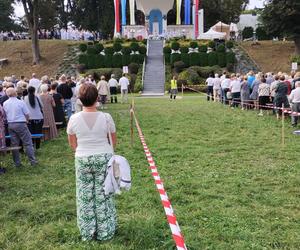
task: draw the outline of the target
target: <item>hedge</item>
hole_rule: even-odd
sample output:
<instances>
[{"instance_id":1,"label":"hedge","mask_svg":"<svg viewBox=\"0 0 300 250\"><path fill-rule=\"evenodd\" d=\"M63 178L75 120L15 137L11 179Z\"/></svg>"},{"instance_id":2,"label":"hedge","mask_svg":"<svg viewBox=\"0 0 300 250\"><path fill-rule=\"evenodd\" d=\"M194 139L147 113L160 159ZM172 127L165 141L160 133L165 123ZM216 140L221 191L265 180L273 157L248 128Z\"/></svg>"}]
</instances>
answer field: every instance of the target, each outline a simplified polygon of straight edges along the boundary
<instances>
[{"instance_id":1,"label":"hedge","mask_svg":"<svg viewBox=\"0 0 300 250\"><path fill-rule=\"evenodd\" d=\"M145 46L141 46L140 48L139 46L139 53L143 55L146 55L147 51L147 48Z\"/></svg>"},{"instance_id":2,"label":"hedge","mask_svg":"<svg viewBox=\"0 0 300 250\"><path fill-rule=\"evenodd\" d=\"M188 53L189 52L189 48L184 46L180 48L180 52L183 53Z\"/></svg>"},{"instance_id":3,"label":"hedge","mask_svg":"<svg viewBox=\"0 0 300 250\"><path fill-rule=\"evenodd\" d=\"M180 49L180 44L177 42L172 42L171 47L171 49L176 51Z\"/></svg>"},{"instance_id":4,"label":"hedge","mask_svg":"<svg viewBox=\"0 0 300 250\"><path fill-rule=\"evenodd\" d=\"M208 65L211 66L218 65L218 56L216 52L212 52L208 54Z\"/></svg>"},{"instance_id":5,"label":"hedge","mask_svg":"<svg viewBox=\"0 0 300 250\"><path fill-rule=\"evenodd\" d=\"M170 62L173 67L174 65L174 63L180 61L181 59L181 54L175 53L173 54L171 54L170 58Z\"/></svg>"},{"instance_id":6,"label":"hedge","mask_svg":"<svg viewBox=\"0 0 300 250\"><path fill-rule=\"evenodd\" d=\"M122 46L121 43L117 42L116 41L113 45L114 52L120 52L122 50Z\"/></svg>"},{"instance_id":7,"label":"hedge","mask_svg":"<svg viewBox=\"0 0 300 250\"><path fill-rule=\"evenodd\" d=\"M80 44L79 46L79 50L82 52L86 52L87 48L88 48L87 44Z\"/></svg>"},{"instance_id":8,"label":"hedge","mask_svg":"<svg viewBox=\"0 0 300 250\"><path fill-rule=\"evenodd\" d=\"M122 55L118 54L114 54L116 55L113 55L112 60L112 66L115 68L122 68L123 64Z\"/></svg>"},{"instance_id":9,"label":"hedge","mask_svg":"<svg viewBox=\"0 0 300 250\"><path fill-rule=\"evenodd\" d=\"M130 55L131 53L131 48L129 47L123 47L122 50L122 54L125 55Z\"/></svg>"},{"instance_id":10,"label":"hedge","mask_svg":"<svg viewBox=\"0 0 300 250\"><path fill-rule=\"evenodd\" d=\"M224 53L226 50L225 46L222 44L220 44L217 49L217 52Z\"/></svg>"},{"instance_id":11,"label":"hedge","mask_svg":"<svg viewBox=\"0 0 300 250\"><path fill-rule=\"evenodd\" d=\"M183 71L185 67L185 63L182 61L178 61L174 63L174 71L177 73L179 73Z\"/></svg>"},{"instance_id":12,"label":"hedge","mask_svg":"<svg viewBox=\"0 0 300 250\"><path fill-rule=\"evenodd\" d=\"M130 46L131 50L134 51L138 51L139 49L139 44L136 42L132 42Z\"/></svg>"},{"instance_id":13,"label":"hedge","mask_svg":"<svg viewBox=\"0 0 300 250\"><path fill-rule=\"evenodd\" d=\"M227 52L226 55L226 63L229 64L234 64L235 62L235 53L233 52Z\"/></svg>"},{"instance_id":14,"label":"hedge","mask_svg":"<svg viewBox=\"0 0 300 250\"><path fill-rule=\"evenodd\" d=\"M199 53L191 53L189 54L190 58L189 63L190 61L189 65L192 66L196 66L200 64L200 59L199 61L200 57L199 59Z\"/></svg>"},{"instance_id":15,"label":"hedge","mask_svg":"<svg viewBox=\"0 0 300 250\"><path fill-rule=\"evenodd\" d=\"M215 47L216 45L214 41L209 41L208 46L209 47L213 49L215 49Z\"/></svg>"},{"instance_id":16,"label":"hedge","mask_svg":"<svg viewBox=\"0 0 300 250\"><path fill-rule=\"evenodd\" d=\"M218 52L217 55L218 53L218 65L221 67L226 67L226 53L222 53Z\"/></svg>"},{"instance_id":17,"label":"hedge","mask_svg":"<svg viewBox=\"0 0 300 250\"><path fill-rule=\"evenodd\" d=\"M199 65L203 67L208 66L208 54L203 52L200 52L199 55Z\"/></svg>"},{"instance_id":18,"label":"hedge","mask_svg":"<svg viewBox=\"0 0 300 250\"><path fill-rule=\"evenodd\" d=\"M112 61L113 56L108 54L105 56L105 67L107 68L111 68L113 64L113 59Z\"/></svg>"},{"instance_id":19,"label":"hedge","mask_svg":"<svg viewBox=\"0 0 300 250\"><path fill-rule=\"evenodd\" d=\"M87 49L87 54L90 55L94 55L98 54L97 51L94 46L89 46Z\"/></svg>"},{"instance_id":20,"label":"hedge","mask_svg":"<svg viewBox=\"0 0 300 250\"><path fill-rule=\"evenodd\" d=\"M166 54L171 54L171 48L167 46L165 48L164 46L163 53Z\"/></svg>"},{"instance_id":21,"label":"hedge","mask_svg":"<svg viewBox=\"0 0 300 250\"><path fill-rule=\"evenodd\" d=\"M106 47L104 50L105 54L108 55L113 55L115 51L114 51L113 47Z\"/></svg>"},{"instance_id":22,"label":"hedge","mask_svg":"<svg viewBox=\"0 0 300 250\"><path fill-rule=\"evenodd\" d=\"M199 52L203 52L206 53L207 51L207 46L205 45L201 45L199 48Z\"/></svg>"},{"instance_id":23,"label":"hedge","mask_svg":"<svg viewBox=\"0 0 300 250\"><path fill-rule=\"evenodd\" d=\"M86 68L88 64L88 60L89 58L87 54L80 54L79 57L79 64L83 64L86 65Z\"/></svg>"},{"instance_id":24,"label":"hedge","mask_svg":"<svg viewBox=\"0 0 300 250\"><path fill-rule=\"evenodd\" d=\"M98 54L104 50L104 46L102 44L98 43L99 44L95 44L94 47L96 51L97 55Z\"/></svg>"},{"instance_id":25,"label":"hedge","mask_svg":"<svg viewBox=\"0 0 300 250\"><path fill-rule=\"evenodd\" d=\"M194 49L197 48L198 48L198 43L194 41L190 42L190 47Z\"/></svg>"},{"instance_id":26,"label":"hedge","mask_svg":"<svg viewBox=\"0 0 300 250\"><path fill-rule=\"evenodd\" d=\"M181 61L184 62L186 68L190 66L190 59L189 54L185 53L182 53L181 56Z\"/></svg>"},{"instance_id":27,"label":"hedge","mask_svg":"<svg viewBox=\"0 0 300 250\"><path fill-rule=\"evenodd\" d=\"M124 66L128 66L131 62L131 60L130 55L126 54L123 54L122 59L122 65Z\"/></svg>"},{"instance_id":28,"label":"hedge","mask_svg":"<svg viewBox=\"0 0 300 250\"><path fill-rule=\"evenodd\" d=\"M170 59L171 55L170 54L166 54L164 55L165 59L165 63L167 64L170 64Z\"/></svg>"},{"instance_id":29,"label":"hedge","mask_svg":"<svg viewBox=\"0 0 300 250\"><path fill-rule=\"evenodd\" d=\"M140 68L139 64L135 63L131 63L128 65L129 73L132 74L137 74L139 70L139 66Z\"/></svg>"}]
</instances>

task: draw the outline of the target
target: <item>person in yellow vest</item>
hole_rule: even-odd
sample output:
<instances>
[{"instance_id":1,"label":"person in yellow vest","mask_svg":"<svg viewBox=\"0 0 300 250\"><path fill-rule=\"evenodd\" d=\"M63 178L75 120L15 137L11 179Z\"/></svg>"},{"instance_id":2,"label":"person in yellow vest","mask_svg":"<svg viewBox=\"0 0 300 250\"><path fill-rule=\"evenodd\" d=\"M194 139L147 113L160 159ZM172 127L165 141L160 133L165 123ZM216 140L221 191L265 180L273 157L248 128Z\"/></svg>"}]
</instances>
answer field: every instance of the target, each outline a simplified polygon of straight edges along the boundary
<instances>
[{"instance_id":1,"label":"person in yellow vest","mask_svg":"<svg viewBox=\"0 0 300 250\"><path fill-rule=\"evenodd\" d=\"M174 97L174 101L176 98L176 96L178 92L177 83L177 77L175 76L173 76L173 79L171 81L171 86L170 95L170 99L171 101Z\"/></svg>"}]
</instances>

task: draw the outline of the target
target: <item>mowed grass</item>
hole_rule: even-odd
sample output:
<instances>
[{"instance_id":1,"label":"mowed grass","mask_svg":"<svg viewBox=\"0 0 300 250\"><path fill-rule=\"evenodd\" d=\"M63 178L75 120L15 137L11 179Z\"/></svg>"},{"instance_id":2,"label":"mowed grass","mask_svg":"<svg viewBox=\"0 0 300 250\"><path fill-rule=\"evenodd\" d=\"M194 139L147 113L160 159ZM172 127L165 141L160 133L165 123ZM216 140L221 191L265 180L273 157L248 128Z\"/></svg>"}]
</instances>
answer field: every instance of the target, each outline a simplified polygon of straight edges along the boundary
<instances>
[{"instance_id":1,"label":"mowed grass","mask_svg":"<svg viewBox=\"0 0 300 250\"><path fill-rule=\"evenodd\" d=\"M207 103L203 97L188 97L171 103L168 99L136 99L136 113L148 144L153 154L189 249L300 249L300 184L299 169L300 138L291 134L293 130L286 122L286 146L281 148L281 124L272 116L257 117L257 113L250 111L232 110L219 104ZM68 147L65 132L57 140L44 143L38 153L40 166L36 168L25 167L19 171L10 167L8 174L0 176L0 249L171 249L175 248L162 206L136 132L134 147L130 147L130 128L129 105L110 105L108 110L114 118L118 131L118 143L117 153L125 156L130 162L132 169L133 186L130 192L124 193L116 198L119 220L119 228L114 239L108 242L81 242L76 223L75 184L73 155ZM6 159L11 165L11 158Z\"/></svg>"}]
</instances>

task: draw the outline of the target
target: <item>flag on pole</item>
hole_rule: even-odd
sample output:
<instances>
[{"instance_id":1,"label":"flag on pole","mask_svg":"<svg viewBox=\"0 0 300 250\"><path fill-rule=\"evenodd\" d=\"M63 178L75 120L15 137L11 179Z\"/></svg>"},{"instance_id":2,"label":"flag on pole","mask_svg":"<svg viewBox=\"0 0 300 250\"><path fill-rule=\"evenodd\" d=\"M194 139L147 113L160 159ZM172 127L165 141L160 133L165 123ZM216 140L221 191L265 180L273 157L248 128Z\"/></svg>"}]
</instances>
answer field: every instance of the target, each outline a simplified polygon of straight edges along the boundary
<instances>
[{"instance_id":1,"label":"flag on pole","mask_svg":"<svg viewBox=\"0 0 300 250\"><path fill-rule=\"evenodd\" d=\"M197 39L199 35L199 0L195 0L195 24L194 22L195 30L195 39Z\"/></svg>"},{"instance_id":2,"label":"flag on pole","mask_svg":"<svg viewBox=\"0 0 300 250\"><path fill-rule=\"evenodd\" d=\"M176 25L181 25L181 10L182 0L177 0L176 3L177 3L176 6Z\"/></svg>"},{"instance_id":3,"label":"flag on pole","mask_svg":"<svg viewBox=\"0 0 300 250\"><path fill-rule=\"evenodd\" d=\"M136 24L135 21L135 0L129 0L130 10L130 25L134 25Z\"/></svg>"},{"instance_id":4,"label":"flag on pole","mask_svg":"<svg viewBox=\"0 0 300 250\"><path fill-rule=\"evenodd\" d=\"M191 23L191 1L189 0L185 0L185 25L190 25Z\"/></svg>"},{"instance_id":5,"label":"flag on pole","mask_svg":"<svg viewBox=\"0 0 300 250\"><path fill-rule=\"evenodd\" d=\"M121 0L122 2L121 1L122 11L122 26L125 26L127 24L126 19L126 8L127 0Z\"/></svg>"},{"instance_id":6,"label":"flag on pole","mask_svg":"<svg viewBox=\"0 0 300 250\"><path fill-rule=\"evenodd\" d=\"M120 35L120 0L114 0L115 14L115 32L114 36L116 37L119 33Z\"/></svg>"}]
</instances>

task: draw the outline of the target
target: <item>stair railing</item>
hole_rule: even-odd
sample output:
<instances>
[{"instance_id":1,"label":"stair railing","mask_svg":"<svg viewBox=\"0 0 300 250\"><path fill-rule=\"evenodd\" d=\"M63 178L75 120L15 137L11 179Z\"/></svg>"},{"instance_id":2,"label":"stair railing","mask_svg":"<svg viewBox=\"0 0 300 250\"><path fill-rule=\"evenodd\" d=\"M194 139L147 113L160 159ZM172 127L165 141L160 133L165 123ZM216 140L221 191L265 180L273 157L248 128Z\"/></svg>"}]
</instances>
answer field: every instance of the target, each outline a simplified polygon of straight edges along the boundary
<instances>
[{"instance_id":1,"label":"stair railing","mask_svg":"<svg viewBox=\"0 0 300 250\"><path fill-rule=\"evenodd\" d=\"M143 63L142 76L142 88L144 91L144 82L145 74L146 64L148 55L149 51L148 53L149 49L149 40L147 40L147 51L146 56Z\"/></svg>"}]
</instances>

